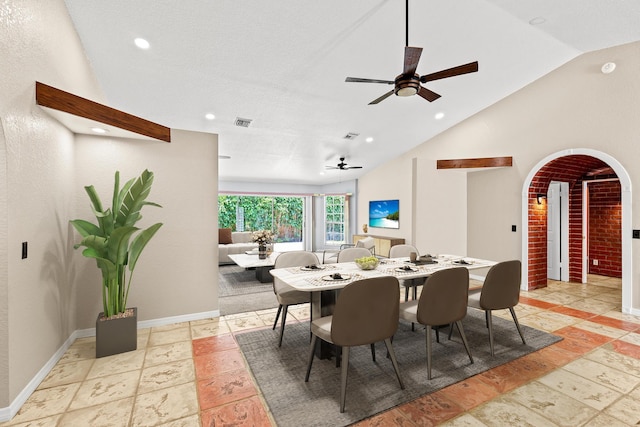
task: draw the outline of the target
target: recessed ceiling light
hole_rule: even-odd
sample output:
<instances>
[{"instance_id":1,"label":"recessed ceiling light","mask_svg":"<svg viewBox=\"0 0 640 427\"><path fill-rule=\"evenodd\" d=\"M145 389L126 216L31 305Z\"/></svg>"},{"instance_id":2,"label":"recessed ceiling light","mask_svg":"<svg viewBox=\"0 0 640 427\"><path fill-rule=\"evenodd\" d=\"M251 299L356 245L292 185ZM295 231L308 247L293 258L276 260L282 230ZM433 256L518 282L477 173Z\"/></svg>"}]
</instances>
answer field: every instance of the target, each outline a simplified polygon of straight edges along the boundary
<instances>
[{"instance_id":1,"label":"recessed ceiling light","mask_svg":"<svg viewBox=\"0 0 640 427\"><path fill-rule=\"evenodd\" d=\"M134 41L135 44L138 48L143 49L149 49L150 45L148 41L146 39L140 38L136 38Z\"/></svg>"},{"instance_id":2,"label":"recessed ceiling light","mask_svg":"<svg viewBox=\"0 0 640 427\"><path fill-rule=\"evenodd\" d=\"M205 118L208 120L213 120L215 119L215 115L211 113L207 113L206 115L205 113Z\"/></svg>"},{"instance_id":3,"label":"recessed ceiling light","mask_svg":"<svg viewBox=\"0 0 640 427\"><path fill-rule=\"evenodd\" d=\"M374 141L375 140L371 137L367 137L365 141L368 143L370 143Z\"/></svg>"},{"instance_id":4,"label":"recessed ceiling light","mask_svg":"<svg viewBox=\"0 0 640 427\"><path fill-rule=\"evenodd\" d=\"M546 19L543 17L536 17L532 19L529 22L530 25L540 25L546 22Z\"/></svg>"},{"instance_id":5,"label":"recessed ceiling light","mask_svg":"<svg viewBox=\"0 0 640 427\"><path fill-rule=\"evenodd\" d=\"M318 174L321 175L325 175L325 173L326 172L322 171Z\"/></svg>"},{"instance_id":6,"label":"recessed ceiling light","mask_svg":"<svg viewBox=\"0 0 640 427\"><path fill-rule=\"evenodd\" d=\"M602 73L607 74L608 74L614 71L616 67L616 64L612 62L608 62L604 64L601 69Z\"/></svg>"},{"instance_id":7,"label":"recessed ceiling light","mask_svg":"<svg viewBox=\"0 0 640 427\"><path fill-rule=\"evenodd\" d=\"M436 116L434 116L436 120L438 120L442 119L445 115L443 112L439 112L434 115Z\"/></svg>"},{"instance_id":8,"label":"recessed ceiling light","mask_svg":"<svg viewBox=\"0 0 640 427\"><path fill-rule=\"evenodd\" d=\"M106 129L98 127L92 127L91 130L92 132L100 134L104 134L108 132Z\"/></svg>"}]
</instances>

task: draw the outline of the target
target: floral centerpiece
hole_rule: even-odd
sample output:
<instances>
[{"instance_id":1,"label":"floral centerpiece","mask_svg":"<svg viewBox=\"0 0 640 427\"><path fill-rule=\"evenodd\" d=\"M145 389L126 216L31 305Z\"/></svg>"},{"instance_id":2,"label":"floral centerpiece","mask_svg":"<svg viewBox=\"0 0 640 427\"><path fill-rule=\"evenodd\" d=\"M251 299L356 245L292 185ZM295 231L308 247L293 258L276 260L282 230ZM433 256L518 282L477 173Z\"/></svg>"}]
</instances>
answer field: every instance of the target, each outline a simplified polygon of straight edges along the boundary
<instances>
[{"instance_id":1,"label":"floral centerpiece","mask_svg":"<svg viewBox=\"0 0 640 427\"><path fill-rule=\"evenodd\" d=\"M258 243L259 249L258 247L259 258L264 260L267 256L267 244L273 243L274 236L271 230L259 230L252 233L252 237L254 242Z\"/></svg>"}]
</instances>

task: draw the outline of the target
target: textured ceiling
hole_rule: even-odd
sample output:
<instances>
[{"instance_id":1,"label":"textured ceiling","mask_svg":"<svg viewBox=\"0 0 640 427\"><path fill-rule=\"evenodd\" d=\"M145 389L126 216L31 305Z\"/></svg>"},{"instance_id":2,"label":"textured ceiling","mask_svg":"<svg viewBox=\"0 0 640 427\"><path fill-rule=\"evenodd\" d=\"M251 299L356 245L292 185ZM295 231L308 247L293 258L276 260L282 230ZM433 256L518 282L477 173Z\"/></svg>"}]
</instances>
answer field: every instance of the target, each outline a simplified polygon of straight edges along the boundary
<instances>
[{"instance_id":1,"label":"textured ceiling","mask_svg":"<svg viewBox=\"0 0 640 427\"><path fill-rule=\"evenodd\" d=\"M417 96L403 98L392 96L378 105L366 105L392 87L380 84L345 83L346 76L393 80L402 70L405 35L405 2L398 0L326 0L322 1L294 0L268 1L260 0L161 0L64 0L110 106L174 128L219 133L219 154L232 157L219 163L220 180L285 182L319 184L350 180L403 153L514 92L584 52L640 40L640 1L634 0L504 0L410 1L409 45L424 48L417 72L421 75L477 60L480 72L431 82L425 86L443 96L431 104ZM349 165L362 165L363 169L325 172L325 165L335 165L343 155ZM149 50L139 50L132 41L140 36L152 43ZM253 119L248 129L234 126L236 117ZM351 131L360 135L352 141L342 138ZM212 122L203 117L209 111L217 116ZM446 114L442 120L433 119L437 112Z\"/></svg>"}]
</instances>

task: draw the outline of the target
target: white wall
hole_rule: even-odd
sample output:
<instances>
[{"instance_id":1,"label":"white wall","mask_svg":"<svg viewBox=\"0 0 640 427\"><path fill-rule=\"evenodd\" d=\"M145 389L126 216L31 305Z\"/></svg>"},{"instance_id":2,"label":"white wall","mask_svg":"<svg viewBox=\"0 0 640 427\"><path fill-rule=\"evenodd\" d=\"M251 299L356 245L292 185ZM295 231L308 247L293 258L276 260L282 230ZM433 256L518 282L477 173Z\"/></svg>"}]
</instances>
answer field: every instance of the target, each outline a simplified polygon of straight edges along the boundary
<instances>
[{"instance_id":1,"label":"white wall","mask_svg":"<svg viewBox=\"0 0 640 427\"><path fill-rule=\"evenodd\" d=\"M359 191L361 208L370 199L392 194L394 189L401 199L401 215L406 215L404 200L410 198L407 188L413 184L406 171L412 168L411 159L446 159L513 156L513 167L469 172L467 199L467 250L469 255L492 259L519 259L521 255L521 236L524 226L521 222L521 197L523 184L527 175L538 162L551 154L565 149L588 148L605 153L618 160L631 176L632 186L632 221L634 228L640 228L639 192L640 180L640 120L640 80L636 77L640 66L640 42L585 54L483 111L361 178ZM633 308L640 310L640 278L632 273L634 293ZM633 257L632 272L640 268L639 240L632 241ZM619 64L614 73L605 76L599 71L602 64L613 60ZM457 226L452 219L441 226L452 228ZM366 220L364 210L360 209L359 222ZM417 235L422 234L420 222L416 221ZM511 232L511 225L517 225L517 233ZM411 233L404 230L401 216L401 233Z\"/></svg>"}]
</instances>

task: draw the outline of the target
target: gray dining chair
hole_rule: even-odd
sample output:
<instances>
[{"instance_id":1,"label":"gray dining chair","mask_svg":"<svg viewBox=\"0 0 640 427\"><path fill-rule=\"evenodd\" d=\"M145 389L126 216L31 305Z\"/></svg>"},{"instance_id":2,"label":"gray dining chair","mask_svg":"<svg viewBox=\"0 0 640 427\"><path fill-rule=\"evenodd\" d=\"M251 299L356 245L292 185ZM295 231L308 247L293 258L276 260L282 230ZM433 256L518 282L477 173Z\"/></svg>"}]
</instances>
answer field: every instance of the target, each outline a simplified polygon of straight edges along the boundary
<instances>
[{"instance_id":1,"label":"gray dining chair","mask_svg":"<svg viewBox=\"0 0 640 427\"><path fill-rule=\"evenodd\" d=\"M432 327L450 324L452 329L454 323L458 329L471 363L474 363L464 331L461 320L467 315L467 301L469 289L469 273L467 269L457 267L437 271L426 279L419 300L414 300L400 304L399 311L399 318L413 323L417 322L426 326L427 378L431 381L432 335Z\"/></svg>"},{"instance_id":2,"label":"gray dining chair","mask_svg":"<svg viewBox=\"0 0 640 427\"><path fill-rule=\"evenodd\" d=\"M285 324L289 306L307 303L311 301L310 293L297 290L281 281L280 279L274 277L273 284L273 289L279 304L277 314L272 328L274 331L281 313L282 315L279 339L279 348L282 344ZM318 264L318 258L312 252L302 251L292 251L290 252L284 252L278 255L274 263L274 268L282 268L295 267Z\"/></svg>"},{"instance_id":3,"label":"gray dining chair","mask_svg":"<svg viewBox=\"0 0 640 427\"><path fill-rule=\"evenodd\" d=\"M407 244L402 244L398 245L395 245L390 248L389 258L398 258L409 257L412 252L416 253L416 256L419 257L420 255L418 250L415 246ZM414 300L418 299L417 298L417 287L424 283L424 279L411 279L407 280L400 280L400 284L405 288L405 301L408 301L409 293L409 289L412 289L412 295Z\"/></svg>"},{"instance_id":4,"label":"gray dining chair","mask_svg":"<svg viewBox=\"0 0 640 427\"><path fill-rule=\"evenodd\" d=\"M372 253L368 249L361 247L351 247L353 248L348 248L341 250L338 254L337 261L338 263L347 262L351 262L359 258L372 256Z\"/></svg>"},{"instance_id":5,"label":"gray dining chair","mask_svg":"<svg viewBox=\"0 0 640 427\"><path fill-rule=\"evenodd\" d=\"M514 308L519 303L519 298L521 279L521 262L518 260L511 260L498 263L490 268L484 281L482 288L469 292L468 302L468 306L485 311L486 322L489 334L490 350L492 356L494 356L494 338L492 320L492 310L509 309L523 344L527 344L519 324Z\"/></svg>"},{"instance_id":6,"label":"gray dining chair","mask_svg":"<svg viewBox=\"0 0 640 427\"><path fill-rule=\"evenodd\" d=\"M312 338L305 381L308 382L312 366L317 338L342 347L340 413L345 411L347 377L349 361L350 347L371 344L380 341L384 341L401 389L405 389L399 370L391 339L398 327L399 293L398 279L390 276L365 279L350 283L343 288L336 302L333 315L313 320L311 324Z\"/></svg>"}]
</instances>

